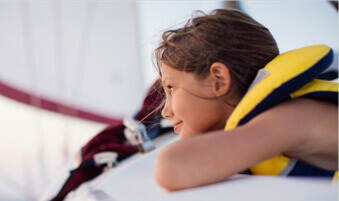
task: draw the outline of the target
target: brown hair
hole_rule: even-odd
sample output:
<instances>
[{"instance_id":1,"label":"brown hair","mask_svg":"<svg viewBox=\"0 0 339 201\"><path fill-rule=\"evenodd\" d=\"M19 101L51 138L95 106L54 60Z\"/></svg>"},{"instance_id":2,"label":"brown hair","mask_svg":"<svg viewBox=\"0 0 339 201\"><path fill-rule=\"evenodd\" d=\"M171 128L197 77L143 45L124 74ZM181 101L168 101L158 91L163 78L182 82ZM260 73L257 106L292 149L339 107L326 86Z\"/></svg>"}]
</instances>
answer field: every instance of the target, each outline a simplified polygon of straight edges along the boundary
<instances>
[{"instance_id":1,"label":"brown hair","mask_svg":"<svg viewBox=\"0 0 339 201\"><path fill-rule=\"evenodd\" d=\"M217 9L208 14L199 11L195 12L196 17L192 17L183 28L168 30L163 33L161 41L158 48L154 51L155 61L158 73L161 75L162 63L179 70L187 72L193 72L198 79L204 79L209 73L210 66L215 62L220 62L226 65L231 73L232 85L231 89L236 88L236 93L243 96L256 75L258 70L263 67L276 56L280 53L275 41L268 29L243 12L233 9Z\"/></svg>"}]
</instances>

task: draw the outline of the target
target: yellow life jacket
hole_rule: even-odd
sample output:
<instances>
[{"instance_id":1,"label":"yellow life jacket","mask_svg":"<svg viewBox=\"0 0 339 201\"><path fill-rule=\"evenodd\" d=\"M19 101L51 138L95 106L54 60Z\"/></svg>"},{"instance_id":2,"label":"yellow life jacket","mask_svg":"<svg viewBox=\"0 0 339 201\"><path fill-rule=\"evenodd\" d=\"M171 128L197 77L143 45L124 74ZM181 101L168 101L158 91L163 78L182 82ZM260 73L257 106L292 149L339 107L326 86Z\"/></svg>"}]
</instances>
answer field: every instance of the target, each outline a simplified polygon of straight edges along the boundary
<instances>
[{"instance_id":1,"label":"yellow life jacket","mask_svg":"<svg viewBox=\"0 0 339 201\"><path fill-rule=\"evenodd\" d=\"M246 94L234 110L227 122L225 129L230 130L246 123L254 117L262 112L279 104L287 100L299 97L306 97L330 101L338 104L338 83L316 79L315 78L330 65L333 59L333 52L330 47L323 45L314 45L290 51L279 55L275 58L259 71L257 76ZM304 163L295 159L294 160L281 154L258 164L249 169L253 174L266 175L288 175L311 176L334 176L336 172L324 170Z\"/></svg>"}]
</instances>

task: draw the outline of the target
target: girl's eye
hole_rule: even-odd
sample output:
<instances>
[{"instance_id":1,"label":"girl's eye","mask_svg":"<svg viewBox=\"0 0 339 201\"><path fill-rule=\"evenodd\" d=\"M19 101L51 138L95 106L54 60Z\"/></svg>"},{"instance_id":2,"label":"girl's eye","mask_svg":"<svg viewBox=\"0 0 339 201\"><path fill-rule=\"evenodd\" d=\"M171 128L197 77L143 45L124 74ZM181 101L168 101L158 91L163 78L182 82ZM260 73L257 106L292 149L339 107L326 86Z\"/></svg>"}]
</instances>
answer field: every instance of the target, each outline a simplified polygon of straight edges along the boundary
<instances>
[{"instance_id":1,"label":"girl's eye","mask_svg":"<svg viewBox=\"0 0 339 201\"><path fill-rule=\"evenodd\" d=\"M170 93L171 94L173 90L173 87L170 85L165 86L169 89Z\"/></svg>"}]
</instances>

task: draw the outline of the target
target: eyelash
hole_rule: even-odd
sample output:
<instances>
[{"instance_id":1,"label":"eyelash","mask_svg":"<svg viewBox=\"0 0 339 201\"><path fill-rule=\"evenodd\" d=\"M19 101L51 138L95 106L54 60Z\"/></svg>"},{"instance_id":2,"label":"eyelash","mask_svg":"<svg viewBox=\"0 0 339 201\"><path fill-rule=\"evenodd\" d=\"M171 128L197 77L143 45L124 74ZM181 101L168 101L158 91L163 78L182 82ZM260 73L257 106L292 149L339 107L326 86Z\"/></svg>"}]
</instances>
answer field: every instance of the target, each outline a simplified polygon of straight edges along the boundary
<instances>
[{"instance_id":1,"label":"eyelash","mask_svg":"<svg viewBox=\"0 0 339 201\"><path fill-rule=\"evenodd\" d=\"M172 92L173 86L169 85L165 86L170 90L170 95Z\"/></svg>"}]
</instances>

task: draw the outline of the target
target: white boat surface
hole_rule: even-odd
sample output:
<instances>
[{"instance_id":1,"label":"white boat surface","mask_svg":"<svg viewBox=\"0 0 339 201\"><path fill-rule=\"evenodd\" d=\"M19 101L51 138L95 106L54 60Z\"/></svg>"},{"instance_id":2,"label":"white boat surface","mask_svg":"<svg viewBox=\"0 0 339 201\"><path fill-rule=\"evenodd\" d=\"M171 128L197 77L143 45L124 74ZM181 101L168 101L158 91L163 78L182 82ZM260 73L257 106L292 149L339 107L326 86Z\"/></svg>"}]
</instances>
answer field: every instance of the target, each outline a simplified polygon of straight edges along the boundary
<instances>
[{"instance_id":1,"label":"white boat surface","mask_svg":"<svg viewBox=\"0 0 339 201\"><path fill-rule=\"evenodd\" d=\"M294 177L286 177L258 176L237 174L222 182L204 186L178 191L168 191L157 184L154 177L155 159L158 152L162 147L179 139L179 136L170 134L155 140L156 149L148 153L144 154L138 153L123 161L114 168L107 170L96 178L91 181L84 183L74 191L70 192L65 200L70 201L159 201L157 200L168 201L186 200L199 201L212 200L216 201L227 200L237 201L248 200L269 201L274 200L278 201L293 200L306 200L310 201L327 200L338 200L338 188L337 184L333 184L330 179L321 179ZM48 200L48 195L46 194L40 200Z\"/></svg>"}]
</instances>

